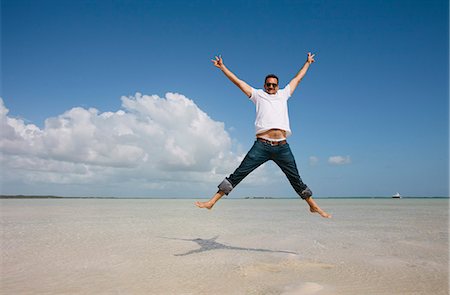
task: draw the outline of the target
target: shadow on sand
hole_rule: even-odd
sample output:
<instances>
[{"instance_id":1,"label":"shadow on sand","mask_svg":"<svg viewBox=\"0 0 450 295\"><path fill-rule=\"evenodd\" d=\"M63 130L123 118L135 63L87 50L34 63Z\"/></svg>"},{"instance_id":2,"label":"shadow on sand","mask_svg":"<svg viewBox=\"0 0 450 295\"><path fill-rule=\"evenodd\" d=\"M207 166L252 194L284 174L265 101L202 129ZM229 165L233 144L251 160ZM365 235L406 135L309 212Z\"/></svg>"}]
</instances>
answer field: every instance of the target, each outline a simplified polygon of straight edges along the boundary
<instances>
[{"instance_id":1,"label":"shadow on sand","mask_svg":"<svg viewBox=\"0 0 450 295\"><path fill-rule=\"evenodd\" d=\"M184 239L178 238L160 237L166 239L177 240L193 242L197 243L201 247L198 249L189 251L185 253L179 254L174 254L174 256L185 256L193 254L200 253L213 250L220 250L224 249L228 250L251 251L260 252L279 253L283 253L299 255L298 253L289 251L277 250L266 249L256 248L248 248L232 246L226 245L215 241L220 236L216 236L210 239L203 239L199 238L193 239Z\"/></svg>"}]
</instances>

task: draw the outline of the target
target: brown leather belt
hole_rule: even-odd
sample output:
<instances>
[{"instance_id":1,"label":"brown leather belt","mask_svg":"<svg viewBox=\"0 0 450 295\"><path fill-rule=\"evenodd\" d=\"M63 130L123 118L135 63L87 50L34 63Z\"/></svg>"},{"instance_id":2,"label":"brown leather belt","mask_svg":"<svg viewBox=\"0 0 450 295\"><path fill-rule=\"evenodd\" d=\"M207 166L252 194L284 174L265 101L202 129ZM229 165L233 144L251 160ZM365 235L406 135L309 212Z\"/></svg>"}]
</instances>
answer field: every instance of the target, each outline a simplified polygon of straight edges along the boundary
<instances>
[{"instance_id":1,"label":"brown leather belt","mask_svg":"<svg viewBox=\"0 0 450 295\"><path fill-rule=\"evenodd\" d=\"M257 140L264 143L267 143L273 146L282 145L287 144L287 140L277 141L272 141L265 139L257 137Z\"/></svg>"}]
</instances>

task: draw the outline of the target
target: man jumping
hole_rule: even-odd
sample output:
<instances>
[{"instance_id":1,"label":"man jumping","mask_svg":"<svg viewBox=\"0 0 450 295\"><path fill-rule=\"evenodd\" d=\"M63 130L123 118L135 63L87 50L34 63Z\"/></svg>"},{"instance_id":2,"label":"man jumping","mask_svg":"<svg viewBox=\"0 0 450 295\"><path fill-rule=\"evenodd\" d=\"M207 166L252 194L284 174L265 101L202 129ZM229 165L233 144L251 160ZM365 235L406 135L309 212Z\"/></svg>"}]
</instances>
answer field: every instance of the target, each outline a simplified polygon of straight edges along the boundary
<instances>
[{"instance_id":1,"label":"man jumping","mask_svg":"<svg viewBox=\"0 0 450 295\"><path fill-rule=\"evenodd\" d=\"M331 215L322 210L312 198L312 192L302 180L299 174L295 160L286 138L291 135L288 113L287 101L299 84L314 61L314 54L308 53L306 62L300 70L285 88L280 90L277 76L272 74L265 77L264 90L260 89L255 89L239 78L226 67L221 56L216 56L212 63L218 68L256 105L256 118L255 122L256 132L256 141L239 166L230 176L225 178L218 186L219 190L208 202L196 202L196 205L201 208L211 209L217 201L225 195L227 195L250 173L258 167L269 160L274 161L286 175L290 183L299 196L307 202L312 213L317 213L326 218L331 218Z\"/></svg>"}]
</instances>

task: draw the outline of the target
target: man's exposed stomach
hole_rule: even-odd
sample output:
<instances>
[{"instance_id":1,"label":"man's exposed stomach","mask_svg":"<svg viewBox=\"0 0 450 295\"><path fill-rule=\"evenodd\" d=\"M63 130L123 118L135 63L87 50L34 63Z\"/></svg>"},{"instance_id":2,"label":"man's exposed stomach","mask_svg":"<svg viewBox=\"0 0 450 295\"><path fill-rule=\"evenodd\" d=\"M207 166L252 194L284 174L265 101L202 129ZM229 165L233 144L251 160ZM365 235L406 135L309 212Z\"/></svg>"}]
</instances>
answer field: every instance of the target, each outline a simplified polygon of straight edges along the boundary
<instances>
[{"instance_id":1,"label":"man's exposed stomach","mask_svg":"<svg viewBox=\"0 0 450 295\"><path fill-rule=\"evenodd\" d=\"M269 129L269 130L259 133L256 135L257 137L275 139L285 139L286 137L286 131L281 129Z\"/></svg>"}]
</instances>

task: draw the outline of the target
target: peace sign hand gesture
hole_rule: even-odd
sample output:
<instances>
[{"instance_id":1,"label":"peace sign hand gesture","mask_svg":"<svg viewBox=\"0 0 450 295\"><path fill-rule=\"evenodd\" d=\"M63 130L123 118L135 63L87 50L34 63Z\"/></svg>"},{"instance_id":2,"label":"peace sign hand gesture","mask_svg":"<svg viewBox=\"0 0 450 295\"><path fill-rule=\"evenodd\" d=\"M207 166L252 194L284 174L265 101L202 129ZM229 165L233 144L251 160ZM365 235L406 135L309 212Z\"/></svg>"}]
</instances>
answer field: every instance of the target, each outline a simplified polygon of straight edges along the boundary
<instances>
[{"instance_id":1,"label":"peace sign hand gesture","mask_svg":"<svg viewBox=\"0 0 450 295\"><path fill-rule=\"evenodd\" d=\"M315 54L311 54L311 52L308 52L307 62L310 64L311 64L316 61L314 59Z\"/></svg>"},{"instance_id":2,"label":"peace sign hand gesture","mask_svg":"<svg viewBox=\"0 0 450 295\"><path fill-rule=\"evenodd\" d=\"M214 66L215 66L221 70L224 65L223 60L220 54L219 56L215 56L215 59L210 60L213 62Z\"/></svg>"}]
</instances>

